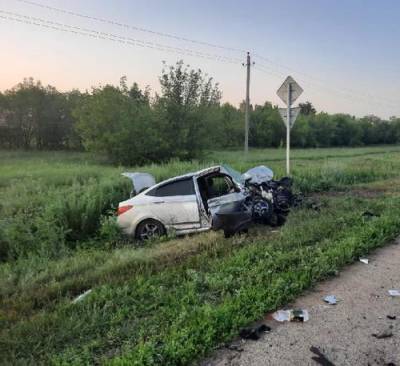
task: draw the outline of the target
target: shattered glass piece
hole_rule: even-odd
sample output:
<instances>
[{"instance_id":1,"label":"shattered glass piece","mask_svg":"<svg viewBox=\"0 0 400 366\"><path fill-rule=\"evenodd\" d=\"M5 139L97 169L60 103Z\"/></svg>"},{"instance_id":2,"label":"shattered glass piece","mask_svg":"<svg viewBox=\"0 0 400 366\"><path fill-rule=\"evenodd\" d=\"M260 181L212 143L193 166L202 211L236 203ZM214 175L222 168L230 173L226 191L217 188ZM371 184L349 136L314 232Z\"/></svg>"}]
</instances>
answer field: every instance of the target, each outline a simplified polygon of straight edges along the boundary
<instances>
[{"instance_id":1,"label":"shattered glass piece","mask_svg":"<svg viewBox=\"0 0 400 366\"><path fill-rule=\"evenodd\" d=\"M331 305L335 305L337 304L337 300L335 295L328 295L326 296L325 296L323 300L329 304Z\"/></svg>"},{"instance_id":2,"label":"shattered glass piece","mask_svg":"<svg viewBox=\"0 0 400 366\"><path fill-rule=\"evenodd\" d=\"M291 309L289 310L279 310L272 314L272 317L276 320L280 322L289 321L295 321L304 322L309 320L309 315L307 310L303 309Z\"/></svg>"},{"instance_id":3,"label":"shattered glass piece","mask_svg":"<svg viewBox=\"0 0 400 366\"><path fill-rule=\"evenodd\" d=\"M396 297L400 296L400 290L392 289L393 290L388 290L390 296Z\"/></svg>"},{"instance_id":4,"label":"shattered glass piece","mask_svg":"<svg viewBox=\"0 0 400 366\"><path fill-rule=\"evenodd\" d=\"M280 322L289 321L290 319L290 312L286 310L279 310L272 314L272 317L276 320Z\"/></svg>"}]
</instances>

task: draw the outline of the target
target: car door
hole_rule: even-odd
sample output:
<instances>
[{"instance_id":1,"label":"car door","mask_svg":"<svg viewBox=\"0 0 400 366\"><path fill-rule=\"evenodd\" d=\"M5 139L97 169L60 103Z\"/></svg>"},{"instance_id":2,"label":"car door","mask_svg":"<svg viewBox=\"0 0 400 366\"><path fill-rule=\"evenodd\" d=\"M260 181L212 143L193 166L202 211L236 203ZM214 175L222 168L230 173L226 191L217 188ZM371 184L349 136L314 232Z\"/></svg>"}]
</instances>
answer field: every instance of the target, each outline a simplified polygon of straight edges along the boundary
<instances>
[{"instance_id":1,"label":"car door","mask_svg":"<svg viewBox=\"0 0 400 366\"><path fill-rule=\"evenodd\" d=\"M213 217L217 211L218 212L222 209L225 211L229 210L236 211L245 198L245 196L241 190L237 188L232 180L229 176L221 174L217 176L212 177L213 181L214 188L214 197L208 199L207 203L209 208L210 215Z\"/></svg>"},{"instance_id":2,"label":"car door","mask_svg":"<svg viewBox=\"0 0 400 366\"><path fill-rule=\"evenodd\" d=\"M151 196L152 200L151 209L156 217L160 218L165 225L170 226L178 230L186 230L198 228L200 227L200 219L198 202L194 186L193 177L187 177L160 185L149 191L146 195Z\"/></svg>"}]
</instances>

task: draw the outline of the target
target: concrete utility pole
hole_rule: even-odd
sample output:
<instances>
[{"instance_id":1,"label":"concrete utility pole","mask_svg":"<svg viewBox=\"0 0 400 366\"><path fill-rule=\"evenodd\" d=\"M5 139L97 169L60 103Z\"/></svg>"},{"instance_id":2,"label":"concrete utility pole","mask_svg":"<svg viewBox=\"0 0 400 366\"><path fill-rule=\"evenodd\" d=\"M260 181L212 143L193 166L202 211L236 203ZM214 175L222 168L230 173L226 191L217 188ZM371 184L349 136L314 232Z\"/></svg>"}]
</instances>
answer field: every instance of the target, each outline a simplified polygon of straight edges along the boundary
<instances>
[{"instance_id":1,"label":"concrete utility pole","mask_svg":"<svg viewBox=\"0 0 400 366\"><path fill-rule=\"evenodd\" d=\"M247 53L246 68L247 68L246 89L246 95L245 116L245 134L244 151L246 155L248 152L248 147L249 127L249 119L250 99L250 90L249 92L250 84L250 71L251 63L250 54L248 51Z\"/></svg>"},{"instance_id":2,"label":"concrete utility pole","mask_svg":"<svg viewBox=\"0 0 400 366\"><path fill-rule=\"evenodd\" d=\"M292 84L289 82L287 90L288 90L288 94L287 99L288 103L287 104L287 128L286 157L286 166L287 174L289 177L290 173L290 139L291 119L291 114L292 94Z\"/></svg>"}]
</instances>

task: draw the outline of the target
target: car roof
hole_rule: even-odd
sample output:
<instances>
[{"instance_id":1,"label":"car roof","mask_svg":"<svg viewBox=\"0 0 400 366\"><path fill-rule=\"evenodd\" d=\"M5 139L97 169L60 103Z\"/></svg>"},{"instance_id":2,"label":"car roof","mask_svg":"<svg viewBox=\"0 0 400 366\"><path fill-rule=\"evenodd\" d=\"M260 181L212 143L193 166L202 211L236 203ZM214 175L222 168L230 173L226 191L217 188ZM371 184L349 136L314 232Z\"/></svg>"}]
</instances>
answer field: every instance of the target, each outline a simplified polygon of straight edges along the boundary
<instances>
[{"instance_id":1,"label":"car roof","mask_svg":"<svg viewBox=\"0 0 400 366\"><path fill-rule=\"evenodd\" d=\"M177 181L188 178L197 177L199 177L210 173L223 171L225 169L220 165L216 165L218 166L214 166L202 169L195 172L186 173L186 174L178 176L173 177L162 181L150 187L141 193L141 194L145 194L149 192L151 190L160 186L161 185L172 182Z\"/></svg>"},{"instance_id":2,"label":"car roof","mask_svg":"<svg viewBox=\"0 0 400 366\"><path fill-rule=\"evenodd\" d=\"M205 175L209 173L218 172L224 169L223 168L223 167L219 165L216 166L208 167L195 172L186 173L186 174L170 178L159 183L156 185L163 183L171 182L175 180L179 180L196 176L201 176Z\"/></svg>"}]
</instances>

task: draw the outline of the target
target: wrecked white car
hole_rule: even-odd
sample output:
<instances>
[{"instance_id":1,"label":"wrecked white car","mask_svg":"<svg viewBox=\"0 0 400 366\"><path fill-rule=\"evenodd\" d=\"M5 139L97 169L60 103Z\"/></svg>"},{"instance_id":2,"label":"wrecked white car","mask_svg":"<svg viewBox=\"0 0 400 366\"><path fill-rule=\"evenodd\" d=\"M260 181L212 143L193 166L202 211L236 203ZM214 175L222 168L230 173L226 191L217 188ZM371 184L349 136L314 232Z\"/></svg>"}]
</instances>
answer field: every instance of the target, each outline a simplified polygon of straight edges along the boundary
<instances>
[{"instance_id":1,"label":"wrecked white car","mask_svg":"<svg viewBox=\"0 0 400 366\"><path fill-rule=\"evenodd\" d=\"M132 180L133 185L132 198L119 203L118 212L118 223L124 232L140 240L145 240L153 237L160 236L171 230L178 235L204 231L211 229L223 229L227 237L237 232L246 230L253 221L268 224L274 224L273 216L285 216L285 207L282 211L274 202L282 201L282 197L276 197L277 189L269 186L276 184L273 180L273 172L268 168L262 166L254 168L242 175L228 166L215 166L192 173L172 178L156 184L154 178L148 173L122 173ZM280 224L278 218L275 224Z\"/></svg>"}]
</instances>

